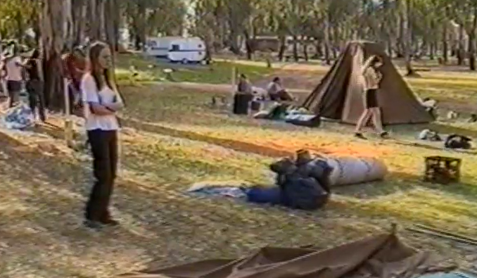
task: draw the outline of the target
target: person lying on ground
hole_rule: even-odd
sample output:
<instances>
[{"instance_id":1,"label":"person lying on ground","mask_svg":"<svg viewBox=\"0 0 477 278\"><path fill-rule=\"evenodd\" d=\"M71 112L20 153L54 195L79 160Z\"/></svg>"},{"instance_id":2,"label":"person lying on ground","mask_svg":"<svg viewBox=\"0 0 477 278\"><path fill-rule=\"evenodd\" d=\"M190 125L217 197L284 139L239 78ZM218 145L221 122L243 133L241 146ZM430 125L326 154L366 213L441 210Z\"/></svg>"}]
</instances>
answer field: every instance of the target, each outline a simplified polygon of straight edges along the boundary
<instances>
[{"instance_id":1,"label":"person lying on ground","mask_svg":"<svg viewBox=\"0 0 477 278\"><path fill-rule=\"evenodd\" d=\"M269 95L270 100L275 101L294 101L294 97L283 87L281 80L279 77L275 77L272 81L267 87L268 97Z\"/></svg>"},{"instance_id":2,"label":"person lying on ground","mask_svg":"<svg viewBox=\"0 0 477 278\"><path fill-rule=\"evenodd\" d=\"M363 94L364 110L356 125L355 134L356 137L362 139L367 139L362 135L362 130L371 118L373 122L374 127L382 138L386 138L389 134L383 129L381 110L378 101L378 95L380 92L380 84L383 78L381 70L384 60L378 56L371 56L365 63L363 67L362 74L364 82L364 90Z\"/></svg>"}]
</instances>

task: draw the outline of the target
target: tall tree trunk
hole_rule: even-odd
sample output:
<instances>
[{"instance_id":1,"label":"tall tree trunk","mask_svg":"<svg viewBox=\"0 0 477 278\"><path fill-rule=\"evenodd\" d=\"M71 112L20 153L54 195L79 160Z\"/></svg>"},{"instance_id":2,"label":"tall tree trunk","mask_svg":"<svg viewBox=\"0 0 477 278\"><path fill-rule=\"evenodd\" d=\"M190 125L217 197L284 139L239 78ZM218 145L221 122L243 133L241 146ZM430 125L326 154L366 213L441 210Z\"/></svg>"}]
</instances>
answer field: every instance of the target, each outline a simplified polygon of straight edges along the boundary
<instances>
[{"instance_id":1,"label":"tall tree trunk","mask_svg":"<svg viewBox=\"0 0 477 278\"><path fill-rule=\"evenodd\" d=\"M465 36L465 29L462 23L461 25L460 23L459 28L458 47L456 55L457 56L458 64L458 65L462 65L464 64L465 54L464 38Z\"/></svg>"},{"instance_id":2,"label":"tall tree trunk","mask_svg":"<svg viewBox=\"0 0 477 278\"><path fill-rule=\"evenodd\" d=\"M294 61L297 62L299 61L298 46L298 36L294 35L293 36L293 43L292 47L293 49L293 53Z\"/></svg>"},{"instance_id":3,"label":"tall tree trunk","mask_svg":"<svg viewBox=\"0 0 477 278\"><path fill-rule=\"evenodd\" d=\"M404 58L405 56L405 47L404 43L406 34L406 19L405 12L400 10L399 15L398 35L398 39L396 40L397 58ZM400 0L401 2L406 0Z\"/></svg>"},{"instance_id":4,"label":"tall tree trunk","mask_svg":"<svg viewBox=\"0 0 477 278\"><path fill-rule=\"evenodd\" d=\"M331 55L330 51L331 46L330 37L330 14L328 13L325 18L324 23L324 34L325 54L325 60L327 65L331 65Z\"/></svg>"},{"instance_id":5,"label":"tall tree trunk","mask_svg":"<svg viewBox=\"0 0 477 278\"><path fill-rule=\"evenodd\" d=\"M73 32L73 45L79 45L83 43L85 39L86 32L87 12L88 4L87 6L86 0L72 0L72 10Z\"/></svg>"},{"instance_id":6,"label":"tall tree trunk","mask_svg":"<svg viewBox=\"0 0 477 278\"><path fill-rule=\"evenodd\" d=\"M115 0L102 0L105 1L104 6L104 18L109 19L104 21L105 26L104 27L106 36L106 40L109 45L113 51L118 51L118 36L119 20L118 15L119 17L118 11L117 4Z\"/></svg>"},{"instance_id":7,"label":"tall tree trunk","mask_svg":"<svg viewBox=\"0 0 477 278\"><path fill-rule=\"evenodd\" d=\"M98 9L98 16L97 20L99 20L99 40L104 41L106 41L107 37L106 36L106 22L111 22L113 20L110 18L109 17L107 21L105 19L105 5L107 0L95 0L97 1Z\"/></svg>"},{"instance_id":8,"label":"tall tree trunk","mask_svg":"<svg viewBox=\"0 0 477 278\"><path fill-rule=\"evenodd\" d=\"M41 40L44 53L44 62L43 66L45 82L44 93L46 105L50 110L57 111L61 111L64 107L64 86L63 79L64 75L61 54L65 44L65 39L67 35L65 24L67 20L67 16L65 13L65 7L72 6L67 4L69 0L45 0L41 13L42 41Z\"/></svg>"},{"instance_id":9,"label":"tall tree trunk","mask_svg":"<svg viewBox=\"0 0 477 278\"><path fill-rule=\"evenodd\" d=\"M314 57L316 57L316 59L320 59L323 58L324 55L322 47L322 42L317 38L315 38L315 49L316 53L315 53Z\"/></svg>"},{"instance_id":10,"label":"tall tree trunk","mask_svg":"<svg viewBox=\"0 0 477 278\"><path fill-rule=\"evenodd\" d=\"M98 0L87 0L88 2L88 6L87 4L88 10L87 9L88 17L88 24L89 28L88 32L88 36L91 41L100 40L101 20L98 19L98 15L100 15L99 10Z\"/></svg>"},{"instance_id":11,"label":"tall tree trunk","mask_svg":"<svg viewBox=\"0 0 477 278\"><path fill-rule=\"evenodd\" d=\"M249 32L246 30L244 31L245 43L247 59L250 60L252 60L253 56L253 52L254 50L252 46L252 43Z\"/></svg>"},{"instance_id":12,"label":"tall tree trunk","mask_svg":"<svg viewBox=\"0 0 477 278\"><path fill-rule=\"evenodd\" d=\"M429 47L429 58L430 60L434 60L435 58L436 47L436 43L434 42L432 42Z\"/></svg>"},{"instance_id":13,"label":"tall tree trunk","mask_svg":"<svg viewBox=\"0 0 477 278\"><path fill-rule=\"evenodd\" d=\"M444 23L443 27L442 42L442 48L443 60L444 64L448 63L448 24L447 19Z\"/></svg>"},{"instance_id":14,"label":"tall tree trunk","mask_svg":"<svg viewBox=\"0 0 477 278\"><path fill-rule=\"evenodd\" d=\"M308 41L307 37L303 36L302 35L302 40L301 38L302 44L304 57L305 61L309 62L308 47Z\"/></svg>"},{"instance_id":15,"label":"tall tree trunk","mask_svg":"<svg viewBox=\"0 0 477 278\"><path fill-rule=\"evenodd\" d=\"M407 75L410 76L415 75L415 71L413 70L411 62L412 62L411 43L411 35L412 37L410 18L410 12L412 8L411 5L412 2L409 0L405 0L401 3L405 5L404 6L402 10L403 16L403 28L404 26L403 35L403 41L402 43L404 47L405 62Z\"/></svg>"},{"instance_id":16,"label":"tall tree trunk","mask_svg":"<svg viewBox=\"0 0 477 278\"><path fill-rule=\"evenodd\" d=\"M477 5L474 4L473 11L474 14L471 28L468 33L469 37L468 38L469 62L469 66L470 70L475 71L476 69L475 47L475 41L477 25Z\"/></svg>"},{"instance_id":17,"label":"tall tree trunk","mask_svg":"<svg viewBox=\"0 0 477 278\"><path fill-rule=\"evenodd\" d=\"M279 38L280 42L280 46L278 55L279 61L283 61L285 52L287 47L286 36L282 35L280 35Z\"/></svg>"},{"instance_id":18,"label":"tall tree trunk","mask_svg":"<svg viewBox=\"0 0 477 278\"><path fill-rule=\"evenodd\" d=\"M14 19L16 27L16 36L17 40L21 43L23 43L25 34L23 23L24 20L21 13L19 12L17 12L14 17Z\"/></svg>"}]
</instances>

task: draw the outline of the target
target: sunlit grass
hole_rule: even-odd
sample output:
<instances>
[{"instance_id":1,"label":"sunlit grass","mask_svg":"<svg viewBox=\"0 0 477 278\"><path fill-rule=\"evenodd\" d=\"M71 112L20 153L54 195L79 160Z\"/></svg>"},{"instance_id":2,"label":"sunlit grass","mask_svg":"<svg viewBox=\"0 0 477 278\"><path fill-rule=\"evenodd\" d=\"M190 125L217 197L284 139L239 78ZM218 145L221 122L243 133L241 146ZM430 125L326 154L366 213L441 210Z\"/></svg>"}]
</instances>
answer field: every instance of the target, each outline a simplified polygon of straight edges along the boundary
<instances>
[{"instance_id":1,"label":"sunlit grass","mask_svg":"<svg viewBox=\"0 0 477 278\"><path fill-rule=\"evenodd\" d=\"M394 134L399 140L384 141L372 140L366 142L353 140L351 127L334 124L326 124L324 129L305 129L282 124L252 120L245 117L232 116L222 109L208 107L209 99L216 94L202 91L186 91L179 89L151 87L138 89L132 88L125 90L127 98L135 101L127 111L127 117L146 122L150 132L178 136L173 130L182 130L181 135L194 140L211 142L221 146L236 147L245 152L262 154L262 149L273 149L272 154L285 150L291 153L300 148L308 148L327 155L351 155L379 157L385 161L391 172L386 181L365 188L370 190L355 194L362 185L339 190L339 195L331 206L363 216L386 217L409 223L424 223L439 227L451 225L453 229L472 234L476 234L470 228L476 219L474 212L477 208L475 204L477 197L473 197L469 192L476 192L477 162L472 154L451 152L441 149L437 144L435 149L416 146L407 143L415 137L415 132L397 128ZM222 153L207 153L207 158L201 158L201 163L196 159L205 151L192 146L184 148L189 154L182 153L180 148L169 151L161 149L161 156L172 155L177 152L177 158L188 157L185 173L198 173L215 172L218 178L214 178L214 174L208 175L207 179L245 179L262 181L263 170L271 158L262 156L263 164L255 156L253 164L247 159L224 158ZM452 156L463 159L463 183L459 185L440 186L427 184L422 181L424 170L424 157L432 155ZM244 142L250 144L244 147L240 144ZM221 167L221 172L213 167ZM218 163L222 166L211 166Z\"/></svg>"},{"instance_id":2,"label":"sunlit grass","mask_svg":"<svg viewBox=\"0 0 477 278\"><path fill-rule=\"evenodd\" d=\"M124 54L119 56L117 67L118 80L127 84L127 81L133 79L131 67L134 67L137 75L134 79L136 82L151 81L165 81L169 80L167 74L163 71L166 69L173 69L172 78L173 82L191 82L200 83L223 84L230 84L234 72L237 74L241 73L245 74L252 80L259 78L271 73L273 69L269 69L262 65L258 64L251 64L235 63L232 61L219 61L215 62L210 65L190 65L184 66L158 62L153 58L148 58L137 55L129 54Z\"/></svg>"}]
</instances>

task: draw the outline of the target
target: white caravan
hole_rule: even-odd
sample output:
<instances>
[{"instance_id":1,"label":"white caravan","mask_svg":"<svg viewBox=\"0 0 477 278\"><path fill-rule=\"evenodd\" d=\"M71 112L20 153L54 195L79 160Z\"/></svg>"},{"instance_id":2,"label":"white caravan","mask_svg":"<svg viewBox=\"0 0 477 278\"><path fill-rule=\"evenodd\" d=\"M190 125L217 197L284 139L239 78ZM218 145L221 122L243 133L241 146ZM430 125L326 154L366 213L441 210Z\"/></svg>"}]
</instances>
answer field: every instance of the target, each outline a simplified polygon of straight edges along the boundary
<instances>
[{"instance_id":1,"label":"white caravan","mask_svg":"<svg viewBox=\"0 0 477 278\"><path fill-rule=\"evenodd\" d=\"M146 42L146 53L148 56L152 56L160 58L167 58L168 53L170 45L169 41L177 39L177 37L156 37L154 38L148 38Z\"/></svg>"},{"instance_id":2,"label":"white caravan","mask_svg":"<svg viewBox=\"0 0 477 278\"><path fill-rule=\"evenodd\" d=\"M175 37L162 37L160 38L152 38L148 39L147 43L146 54L150 56L165 58L172 62L192 63L201 62L206 58L206 49L204 41L199 38L195 37L191 38Z\"/></svg>"}]
</instances>

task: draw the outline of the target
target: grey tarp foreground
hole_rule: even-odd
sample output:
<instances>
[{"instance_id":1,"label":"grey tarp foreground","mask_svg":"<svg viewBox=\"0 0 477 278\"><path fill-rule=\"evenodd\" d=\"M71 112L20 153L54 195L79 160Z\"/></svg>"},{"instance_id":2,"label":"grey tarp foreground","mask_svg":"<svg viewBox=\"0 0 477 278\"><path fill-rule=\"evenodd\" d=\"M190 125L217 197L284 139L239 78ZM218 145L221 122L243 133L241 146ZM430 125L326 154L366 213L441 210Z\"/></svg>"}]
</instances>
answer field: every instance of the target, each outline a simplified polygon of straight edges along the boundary
<instances>
[{"instance_id":1,"label":"grey tarp foreground","mask_svg":"<svg viewBox=\"0 0 477 278\"><path fill-rule=\"evenodd\" d=\"M325 250L294 248L282 248L266 247L248 257L234 260L209 260L162 269L153 267L147 270L119 276L125 278L158 278L162 277L171 278L315 278L337 278L341 277L360 278L369 278L373 277L386 278L396 277L403 278L416 277L423 274L454 270L455 265L427 252L420 252L405 245L393 234L383 234L370 237Z\"/></svg>"},{"instance_id":2,"label":"grey tarp foreground","mask_svg":"<svg viewBox=\"0 0 477 278\"><path fill-rule=\"evenodd\" d=\"M343 51L335 63L312 93L307 97L302 106L322 117L336 120L350 124L356 124L364 109L363 94L362 68L364 63L370 56L377 55L383 58L384 63L381 69L383 76L378 94L378 103L381 109L383 124L407 124L428 123L435 119L425 110L393 64L391 59L380 45L370 42L350 42Z\"/></svg>"}]
</instances>

